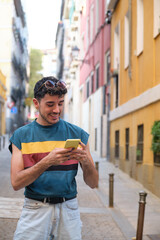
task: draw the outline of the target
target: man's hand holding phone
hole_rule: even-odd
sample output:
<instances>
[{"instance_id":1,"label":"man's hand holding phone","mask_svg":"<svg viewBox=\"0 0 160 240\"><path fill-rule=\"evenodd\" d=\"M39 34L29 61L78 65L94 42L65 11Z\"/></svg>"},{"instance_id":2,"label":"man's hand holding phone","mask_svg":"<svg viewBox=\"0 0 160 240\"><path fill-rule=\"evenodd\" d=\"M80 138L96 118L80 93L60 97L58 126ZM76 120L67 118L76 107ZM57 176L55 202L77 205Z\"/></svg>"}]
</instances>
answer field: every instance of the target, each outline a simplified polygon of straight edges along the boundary
<instances>
[{"instance_id":1,"label":"man's hand holding phone","mask_svg":"<svg viewBox=\"0 0 160 240\"><path fill-rule=\"evenodd\" d=\"M75 155L76 154L72 152L75 151L72 149L77 149L79 144L82 141L79 139L67 139L65 143L64 148L56 148L51 151L47 156L47 158L49 162L50 165L58 165L64 163L64 162L69 160L72 159L76 159L71 156Z\"/></svg>"},{"instance_id":2,"label":"man's hand holding phone","mask_svg":"<svg viewBox=\"0 0 160 240\"><path fill-rule=\"evenodd\" d=\"M86 145L82 143L80 139L67 139L65 144L64 148L72 148L72 151L70 153L70 159L73 159L79 161L80 163L86 161L88 158L86 149Z\"/></svg>"}]
</instances>

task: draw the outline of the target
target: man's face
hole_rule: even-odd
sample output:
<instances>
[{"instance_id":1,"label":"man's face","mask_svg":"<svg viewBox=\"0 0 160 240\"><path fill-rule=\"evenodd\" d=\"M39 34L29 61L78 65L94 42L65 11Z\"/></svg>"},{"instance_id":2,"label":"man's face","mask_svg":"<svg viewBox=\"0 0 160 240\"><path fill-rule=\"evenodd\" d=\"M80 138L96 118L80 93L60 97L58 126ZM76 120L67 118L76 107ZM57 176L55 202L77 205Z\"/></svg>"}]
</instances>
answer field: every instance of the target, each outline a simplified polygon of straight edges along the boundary
<instances>
[{"instance_id":1,"label":"man's face","mask_svg":"<svg viewBox=\"0 0 160 240\"><path fill-rule=\"evenodd\" d=\"M40 101L40 102L36 99L33 100L34 103L36 108L39 112L39 116L38 117L37 122L42 125L51 125L57 123L59 120L60 115L62 112L64 104L64 96L59 97L58 95L52 96L51 96L48 94L46 94Z\"/></svg>"}]
</instances>

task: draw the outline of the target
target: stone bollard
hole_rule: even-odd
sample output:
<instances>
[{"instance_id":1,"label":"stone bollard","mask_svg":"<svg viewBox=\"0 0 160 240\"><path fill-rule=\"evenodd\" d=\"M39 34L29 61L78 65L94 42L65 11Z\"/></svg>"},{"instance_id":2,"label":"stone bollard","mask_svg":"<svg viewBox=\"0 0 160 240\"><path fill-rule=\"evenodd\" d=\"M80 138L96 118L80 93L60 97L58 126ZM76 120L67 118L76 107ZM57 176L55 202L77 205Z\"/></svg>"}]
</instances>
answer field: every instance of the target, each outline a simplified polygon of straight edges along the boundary
<instances>
[{"instance_id":1,"label":"stone bollard","mask_svg":"<svg viewBox=\"0 0 160 240\"><path fill-rule=\"evenodd\" d=\"M113 207L113 204L114 200L113 202L114 196L113 197L114 191L114 173L110 173L109 176L109 207Z\"/></svg>"},{"instance_id":2,"label":"stone bollard","mask_svg":"<svg viewBox=\"0 0 160 240\"><path fill-rule=\"evenodd\" d=\"M147 193L143 191L140 191L139 194L140 199L139 200L139 207L138 218L137 227L136 240L142 240L143 236L143 232L144 218L145 209L146 199Z\"/></svg>"}]
</instances>

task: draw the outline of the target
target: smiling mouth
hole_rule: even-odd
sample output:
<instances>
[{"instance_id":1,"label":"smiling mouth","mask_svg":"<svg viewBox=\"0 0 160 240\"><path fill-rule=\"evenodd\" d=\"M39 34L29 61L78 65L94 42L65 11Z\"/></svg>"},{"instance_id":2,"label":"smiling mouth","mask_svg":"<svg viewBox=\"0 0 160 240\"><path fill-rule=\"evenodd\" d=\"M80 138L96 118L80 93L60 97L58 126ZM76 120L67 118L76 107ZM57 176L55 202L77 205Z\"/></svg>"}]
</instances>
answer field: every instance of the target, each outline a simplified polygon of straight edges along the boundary
<instances>
[{"instance_id":1,"label":"smiling mouth","mask_svg":"<svg viewBox=\"0 0 160 240\"><path fill-rule=\"evenodd\" d=\"M49 115L54 119L58 119L59 117L59 115Z\"/></svg>"}]
</instances>

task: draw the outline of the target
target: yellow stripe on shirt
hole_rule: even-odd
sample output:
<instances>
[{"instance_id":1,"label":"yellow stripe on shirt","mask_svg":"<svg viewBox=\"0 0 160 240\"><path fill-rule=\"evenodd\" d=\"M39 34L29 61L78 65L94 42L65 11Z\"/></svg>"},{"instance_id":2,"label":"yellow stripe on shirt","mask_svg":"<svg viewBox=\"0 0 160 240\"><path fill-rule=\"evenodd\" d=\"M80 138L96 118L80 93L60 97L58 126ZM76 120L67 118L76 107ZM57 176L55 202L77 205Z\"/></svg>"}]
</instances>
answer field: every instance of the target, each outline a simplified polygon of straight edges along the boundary
<instances>
[{"instance_id":1,"label":"yellow stripe on shirt","mask_svg":"<svg viewBox=\"0 0 160 240\"><path fill-rule=\"evenodd\" d=\"M22 143L22 154L26 154L39 153L51 152L54 148L64 148L65 142L66 141L46 141L42 142L34 142L26 143Z\"/></svg>"}]
</instances>

